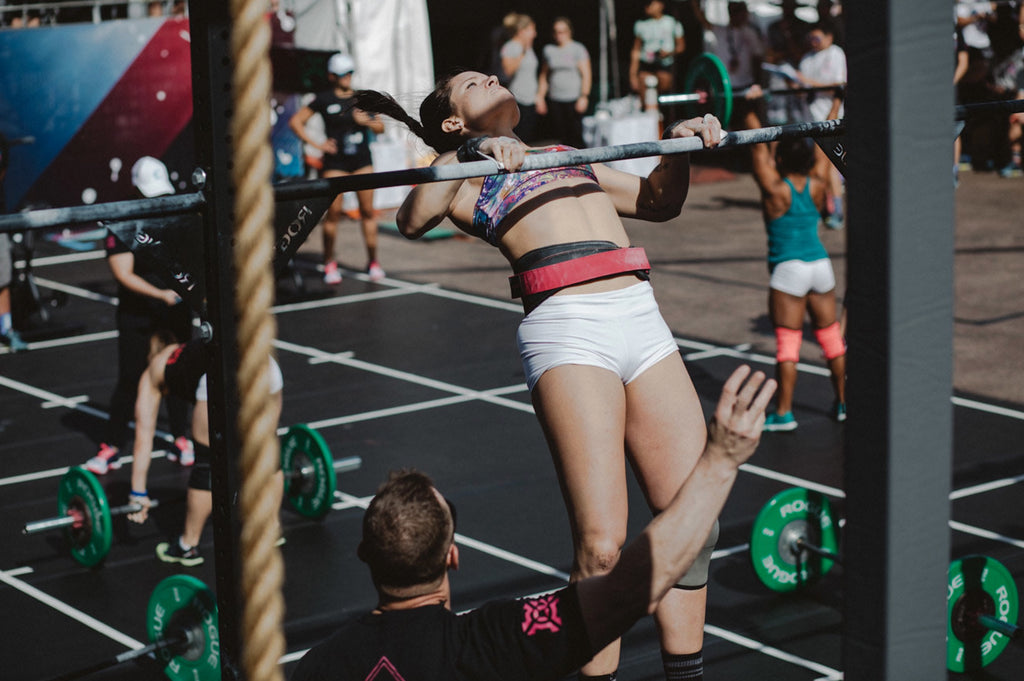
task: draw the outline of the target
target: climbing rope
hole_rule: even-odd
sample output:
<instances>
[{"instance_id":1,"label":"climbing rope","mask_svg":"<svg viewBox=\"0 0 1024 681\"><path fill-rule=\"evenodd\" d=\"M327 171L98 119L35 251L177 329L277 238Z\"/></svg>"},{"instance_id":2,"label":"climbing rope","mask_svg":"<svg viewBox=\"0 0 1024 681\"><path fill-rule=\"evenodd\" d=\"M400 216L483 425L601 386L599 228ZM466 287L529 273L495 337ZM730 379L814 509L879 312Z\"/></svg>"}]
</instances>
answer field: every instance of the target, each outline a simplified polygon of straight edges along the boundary
<instances>
[{"instance_id":1,"label":"climbing rope","mask_svg":"<svg viewBox=\"0 0 1024 681\"><path fill-rule=\"evenodd\" d=\"M239 358L238 381L240 400L238 427L241 441L240 470L240 500L242 568L242 668L249 681L283 681L279 660L286 650L282 626L284 601L281 589L284 572L280 551L275 546L279 536L279 496L274 491L279 457L276 416L270 397L270 356L277 328L270 311L275 290L271 267L273 251L271 222L275 203L271 182L273 156L270 146L270 95L272 78L269 55L270 29L264 17L265 0L231 0L231 50L233 65L233 113L230 127L233 145L234 231L235 304Z\"/></svg>"}]
</instances>

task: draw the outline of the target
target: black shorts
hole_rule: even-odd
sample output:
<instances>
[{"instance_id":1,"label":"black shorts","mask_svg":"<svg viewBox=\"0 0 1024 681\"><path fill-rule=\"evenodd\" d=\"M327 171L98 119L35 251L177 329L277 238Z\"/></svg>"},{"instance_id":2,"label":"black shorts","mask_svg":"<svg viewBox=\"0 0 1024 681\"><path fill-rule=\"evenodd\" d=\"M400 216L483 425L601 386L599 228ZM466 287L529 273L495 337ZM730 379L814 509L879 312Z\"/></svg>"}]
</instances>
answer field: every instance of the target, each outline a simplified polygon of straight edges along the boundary
<instances>
[{"instance_id":1,"label":"black shorts","mask_svg":"<svg viewBox=\"0 0 1024 681\"><path fill-rule=\"evenodd\" d=\"M193 404L196 402L196 391L201 377L207 373L208 361L207 353L202 341L197 339L178 347L168 358L165 365L164 382L167 393Z\"/></svg>"},{"instance_id":2,"label":"black shorts","mask_svg":"<svg viewBox=\"0 0 1024 681\"><path fill-rule=\"evenodd\" d=\"M372 157L368 149L363 153L357 153L353 155L335 155L325 154L322 158L322 171L333 170L339 170L348 173L353 173L361 169L372 165Z\"/></svg>"},{"instance_id":3,"label":"black shorts","mask_svg":"<svg viewBox=\"0 0 1024 681\"><path fill-rule=\"evenodd\" d=\"M661 72L672 73L673 69L673 64L664 64L660 62L654 62L640 61L638 65L638 72L656 73Z\"/></svg>"}]
</instances>

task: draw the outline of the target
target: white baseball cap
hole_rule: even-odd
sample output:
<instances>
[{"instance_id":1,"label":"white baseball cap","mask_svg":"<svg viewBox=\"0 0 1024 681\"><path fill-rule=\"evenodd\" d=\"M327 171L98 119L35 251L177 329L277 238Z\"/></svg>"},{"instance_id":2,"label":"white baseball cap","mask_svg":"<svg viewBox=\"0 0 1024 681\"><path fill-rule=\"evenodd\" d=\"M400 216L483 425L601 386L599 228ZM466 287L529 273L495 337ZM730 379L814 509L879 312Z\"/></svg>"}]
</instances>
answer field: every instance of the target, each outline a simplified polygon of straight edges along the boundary
<instances>
[{"instance_id":1,"label":"white baseball cap","mask_svg":"<svg viewBox=\"0 0 1024 681\"><path fill-rule=\"evenodd\" d=\"M132 183L145 197L149 198L174 193L174 188L170 181L167 167L159 160L150 156L143 156L134 163L131 174Z\"/></svg>"},{"instance_id":2,"label":"white baseball cap","mask_svg":"<svg viewBox=\"0 0 1024 681\"><path fill-rule=\"evenodd\" d=\"M336 76L341 77L351 73L355 70L355 64L352 58L348 55L340 53L336 53L329 58L328 65L328 71Z\"/></svg>"}]
</instances>

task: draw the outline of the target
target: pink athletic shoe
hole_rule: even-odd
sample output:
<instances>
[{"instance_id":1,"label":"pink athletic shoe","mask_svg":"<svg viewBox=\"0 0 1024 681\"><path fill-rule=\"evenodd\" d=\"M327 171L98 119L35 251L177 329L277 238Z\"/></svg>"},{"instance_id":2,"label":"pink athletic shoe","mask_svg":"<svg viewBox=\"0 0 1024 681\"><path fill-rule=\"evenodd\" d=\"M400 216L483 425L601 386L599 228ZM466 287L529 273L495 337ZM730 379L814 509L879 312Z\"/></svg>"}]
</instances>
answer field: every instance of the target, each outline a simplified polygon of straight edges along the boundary
<instances>
[{"instance_id":1,"label":"pink athletic shoe","mask_svg":"<svg viewBox=\"0 0 1024 681\"><path fill-rule=\"evenodd\" d=\"M334 285L340 284L342 280L342 276L336 261L331 261L325 265L323 280L325 284Z\"/></svg>"},{"instance_id":2,"label":"pink athletic shoe","mask_svg":"<svg viewBox=\"0 0 1024 681\"><path fill-rule=\"evenodd\" d=\"M89 459L84 465L85 468L96 475L104 475L110 471L120 469L122 464L119 459L119 450L105 443L101 443L100 448L96 456Z\"/></svg>"},{"instance_id":3,"label":"pink athletic shoe","mask_svg":"<svg viewBox=\"0 0 1024 681\"><path fill-rule=\"evenodd\" d=\"M180 435L174 442L172 446L167 453L167 460L174 462L179 462L181 466L186 467L194 465L195 459L195 453L193 443L186 437Z\"/></svg>"}]
</instances>

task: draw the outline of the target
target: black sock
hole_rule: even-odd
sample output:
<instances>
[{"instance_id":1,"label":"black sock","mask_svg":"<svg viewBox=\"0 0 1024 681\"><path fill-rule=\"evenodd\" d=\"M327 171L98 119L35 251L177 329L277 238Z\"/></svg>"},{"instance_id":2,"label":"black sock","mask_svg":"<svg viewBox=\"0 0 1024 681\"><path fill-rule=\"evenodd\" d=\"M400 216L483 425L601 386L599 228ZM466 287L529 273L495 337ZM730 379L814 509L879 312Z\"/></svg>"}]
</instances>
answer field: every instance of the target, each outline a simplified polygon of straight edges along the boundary
<instances>
[{"instance_id":1,"label":"black sock","mask_svg":"<svg viewBox=\"0 0 1024 681\"><path fill-rule=\"evenodd\" d=\"M702 651L689 654L669 654L662 651L662 657L666 681L703 681L703 656Z\"/></svg>"},{"instance_id":2,"label":"black sock","mask_svg":"<svg viewBox=\"0 0 1024 681\"><path fill-rule=\"evenodd\" d=\"M617 675L617 670L607 674L603 674L591 676L580 672L577 674L578 681L616 681Z\"/></svg>"}]
</instances>

